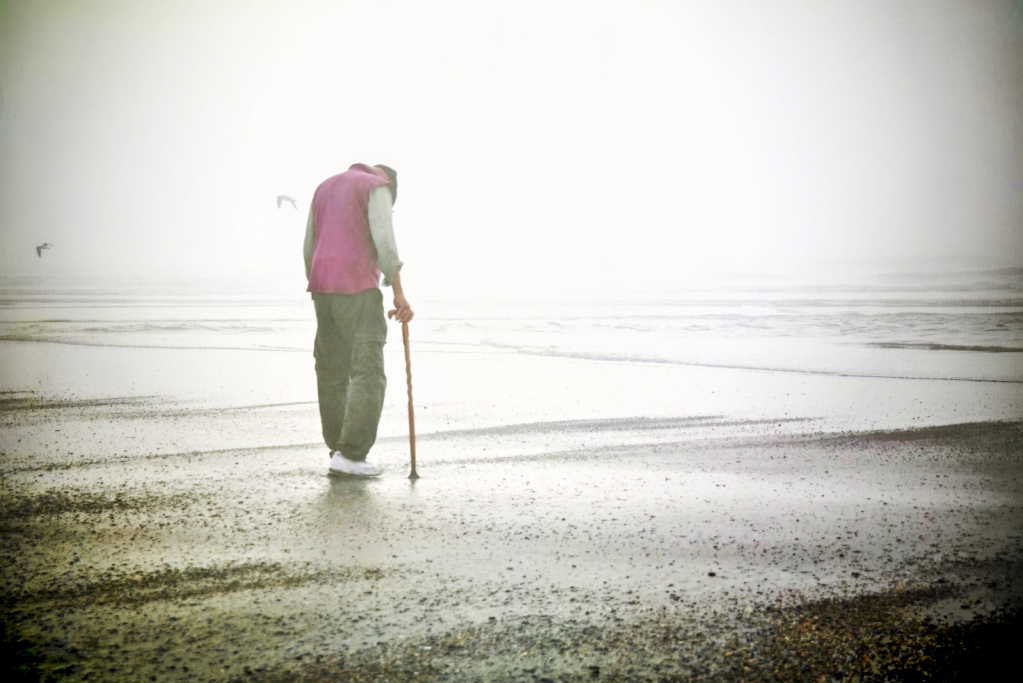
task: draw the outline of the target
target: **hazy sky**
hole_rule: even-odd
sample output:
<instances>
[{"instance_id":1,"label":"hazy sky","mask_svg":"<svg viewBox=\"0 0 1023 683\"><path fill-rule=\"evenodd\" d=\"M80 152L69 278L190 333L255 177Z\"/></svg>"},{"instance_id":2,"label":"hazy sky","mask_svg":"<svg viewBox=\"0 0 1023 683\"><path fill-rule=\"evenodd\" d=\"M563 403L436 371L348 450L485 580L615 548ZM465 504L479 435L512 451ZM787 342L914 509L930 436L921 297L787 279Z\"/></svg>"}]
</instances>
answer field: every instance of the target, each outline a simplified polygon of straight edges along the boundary
<instances>
[{"instance_id":1,"label":"hazy sky","mask_svg":"<svg viewBox=\"0 0 1023 683\"><path fill-rule=\"evenodd\" d=\"M760 270L842 259L871 263L916 259L1023 265L1023 2L993 0L704 2L633 0L625 2L237 2L43 1L0 2L0 264L5 274L293 275L301 278L301 243L308 203L318 182L358 162L390 164L400 172L396 228L410 293L444 295L466 286L487 290L667 287L709 270ZM278 193L295 196L302 211L275 207ZM38 259L33 248L45 240L56 246Z\"/></svg>"}]
</instances>

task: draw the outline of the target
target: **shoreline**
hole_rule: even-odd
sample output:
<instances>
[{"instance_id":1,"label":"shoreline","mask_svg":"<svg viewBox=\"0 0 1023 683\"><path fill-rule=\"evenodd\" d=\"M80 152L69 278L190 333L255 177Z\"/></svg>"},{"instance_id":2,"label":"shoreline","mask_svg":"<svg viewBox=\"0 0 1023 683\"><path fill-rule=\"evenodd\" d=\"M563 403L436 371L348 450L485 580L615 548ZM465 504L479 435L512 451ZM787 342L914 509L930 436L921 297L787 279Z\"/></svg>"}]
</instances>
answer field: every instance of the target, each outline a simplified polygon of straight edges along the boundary
<instances>
[{"instance_id":1,"label":"shoreline","mask_svg":"<svg viewBox=\"0 0 1023 683\"><path fill-rule=\"evenodd\" d=\"M738 364L639 356L623 354L524 347L484 342L480 344L431 341L416 341L417 355L447 355L454 353L465 356L518 355L540 359L560 359L593 363L621 364L643 366L658 366L819 377L945 382L1023 384L1023 380L1004 376L1013 372L1017 377L1023 365L1019 364L1011 370L1000 369L988 371L997 376L939 376L883 374L842 370L808 369L779 366L773 367L758 365L754 363ZM41 339L25 335L7 334L0 336L0 345L49 345L79 347L118 351L125 353L153 351L176 352L219 352L312 355L312 348L253 346L141 344L131 342L102 344L86 340L53 338ZM1023 353L1023 348L994 346L984 347L913 343L859 342L864 349L885 349L893 351L921 350L956 353L992 353L998 355L1009 353ZM460 347L464 350L453 352L450 347ZM979 374L981 369L974 367L974 375ZM443 347L439 352L432 347Z\"/></svg>"}]
</instances>

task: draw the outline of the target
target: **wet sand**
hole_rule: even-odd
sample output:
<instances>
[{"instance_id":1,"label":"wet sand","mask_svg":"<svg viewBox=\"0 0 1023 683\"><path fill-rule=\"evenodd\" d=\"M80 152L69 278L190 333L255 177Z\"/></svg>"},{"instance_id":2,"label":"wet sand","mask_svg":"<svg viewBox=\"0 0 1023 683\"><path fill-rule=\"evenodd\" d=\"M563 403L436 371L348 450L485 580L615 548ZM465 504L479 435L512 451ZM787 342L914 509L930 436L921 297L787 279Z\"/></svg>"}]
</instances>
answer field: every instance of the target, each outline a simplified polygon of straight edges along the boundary
<instances>
[{"instance_id":1,"label":"wet sand","mask_svg":"<svg viewBox=\"0 0 1023 683\"><path fill-rule=\"evenodd\" d=\"M272 354L119 349L8 343L2 389L2 577L7 629L36 647L37 666L73 680L374 680L518 680L684 678L810 678L803 666L834 666L830 653L855 652L872 634L962 622L1020 608L1023 483L1019 385L806 376L708 368L593 367L567 360L433 355L418 356L420 481L408 481L400 382L393 383L374 459L386 467L383 477L365 482L329 479L311 389L311 358ZM815 619L819 660L778 644L780 637L807 637L806 619ZM62 369L41 377L32 355L45 352ZM529 373L543 373L544 393L530 394ZM638 391L659 381L680 387L678 392ZM820 634L842 632L842 648Z\"/></svg>"}]
</instances>

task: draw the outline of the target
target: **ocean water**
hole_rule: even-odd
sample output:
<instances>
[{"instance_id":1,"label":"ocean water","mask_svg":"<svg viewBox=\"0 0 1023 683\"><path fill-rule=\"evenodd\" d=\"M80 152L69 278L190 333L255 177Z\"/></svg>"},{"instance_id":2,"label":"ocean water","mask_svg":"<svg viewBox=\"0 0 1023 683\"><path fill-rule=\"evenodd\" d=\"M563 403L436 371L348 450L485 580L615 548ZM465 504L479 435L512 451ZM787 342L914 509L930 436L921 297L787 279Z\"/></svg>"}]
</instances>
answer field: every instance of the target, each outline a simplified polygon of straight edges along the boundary
<instances>
[{"instance_id":1,"label":"ocean water","mask_svg":"<svg viewBox=\"0 0 1023 683\"><path fill-rule=\"evenodd\" d=\"M892 274L857 284L820 284L764 278L717 280L711 285L676 291L606 295L597 300L558 299L509 301L437 300L425 294L414 300L417 316L412 326L415 347L419 353L517 355L570 358L593 364L617 363L687 365L829 375L1023 382L1023 268L947 274ZM7 341L113 347L214 349L311 354L315 325L313 306L301 283L131 282L99 279L52 282L29 278L0 279L0 342Z\"/></svg>"}]
</instances>

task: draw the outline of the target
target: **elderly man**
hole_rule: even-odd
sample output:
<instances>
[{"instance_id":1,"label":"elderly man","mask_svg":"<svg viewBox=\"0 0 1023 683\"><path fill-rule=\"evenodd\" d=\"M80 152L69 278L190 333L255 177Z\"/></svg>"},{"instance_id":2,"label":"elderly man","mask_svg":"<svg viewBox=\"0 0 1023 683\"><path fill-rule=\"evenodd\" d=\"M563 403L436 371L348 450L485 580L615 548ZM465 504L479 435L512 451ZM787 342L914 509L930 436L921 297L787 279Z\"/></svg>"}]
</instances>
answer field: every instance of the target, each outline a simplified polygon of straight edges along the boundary
<instances>
[{"instance_id":1,"label":"elderly man","mask_svg":"<svg viewBox=\"0 0 1023 683\"><path fill-rule=\"evenodd\" d=\"M335 476L370 477L380 475L383 469L365 461L375 441L386 387L383 353L387 330L379 279L383 274L383 286L392 286L396 320L410 322L414 314L402 291L399 260L392 227L392 207L397 195L397 173L387 166L354 164L345 172L327 179L317 187L310 209L304 247L306 273L317 316L317 329L314 352L322 433L331 457L328 474Z\"/></svg>"}]
</instances>

